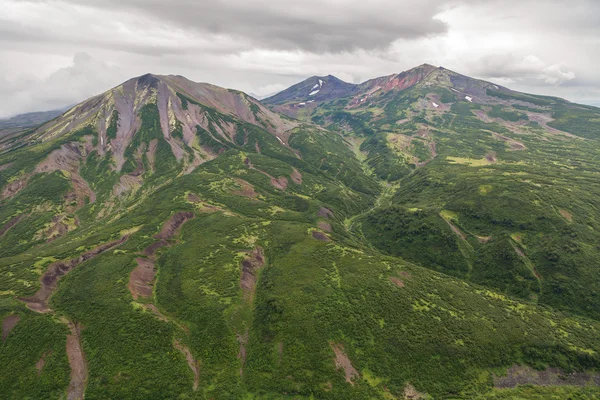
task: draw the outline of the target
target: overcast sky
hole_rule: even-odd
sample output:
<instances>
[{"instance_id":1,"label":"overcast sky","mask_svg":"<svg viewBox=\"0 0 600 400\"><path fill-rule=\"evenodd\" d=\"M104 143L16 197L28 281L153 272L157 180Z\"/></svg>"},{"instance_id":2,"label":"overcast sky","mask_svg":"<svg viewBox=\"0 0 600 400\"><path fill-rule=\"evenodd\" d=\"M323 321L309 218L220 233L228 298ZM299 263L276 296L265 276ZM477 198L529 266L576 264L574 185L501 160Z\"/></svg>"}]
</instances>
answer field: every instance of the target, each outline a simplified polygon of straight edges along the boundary
<instances>
[{"instance_id":1,"label":"overcast sky","mask_svg":"<svg viewBox=\"0 0 600 400\"><path fill-rule=\"evenodd\" d=\"M260 95L274 93L312 75L335 75L344 80L356 83L379 76L397 73L423 63L442 66L467 75L492 81L520 91L561 96L573 101L600 104L600 1L594 0L302 0L8 0L0 1L0 117L31 111L53 109L76 103L110 88L132 77L146 73L183 75L194 81L207 82Z\"/></svg>"}]
</instances>

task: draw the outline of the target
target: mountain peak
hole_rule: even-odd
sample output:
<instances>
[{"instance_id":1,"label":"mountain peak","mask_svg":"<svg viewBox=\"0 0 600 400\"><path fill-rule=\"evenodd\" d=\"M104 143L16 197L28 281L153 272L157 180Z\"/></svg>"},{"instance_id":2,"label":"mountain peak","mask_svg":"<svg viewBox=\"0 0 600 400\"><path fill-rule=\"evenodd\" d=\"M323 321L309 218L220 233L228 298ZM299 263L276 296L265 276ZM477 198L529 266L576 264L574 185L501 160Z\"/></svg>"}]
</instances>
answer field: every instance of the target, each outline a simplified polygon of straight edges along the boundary
<instances>
[{"instance_id":1,"label":"mountain peak","mask_svg":"<svg viewBox=\"0 0 600 400\"><path fill-rule=\"evenodd\" d=\"M356 85L344 81L330 74L326 76L312 76L297 84L264 100L264 103L274 105L283 106L289 103L290 107L285 106L286 109L290 108L292 117L301 108L315 105L319 103L350 94L355 90Z\"/></svg>"}]
</instances>

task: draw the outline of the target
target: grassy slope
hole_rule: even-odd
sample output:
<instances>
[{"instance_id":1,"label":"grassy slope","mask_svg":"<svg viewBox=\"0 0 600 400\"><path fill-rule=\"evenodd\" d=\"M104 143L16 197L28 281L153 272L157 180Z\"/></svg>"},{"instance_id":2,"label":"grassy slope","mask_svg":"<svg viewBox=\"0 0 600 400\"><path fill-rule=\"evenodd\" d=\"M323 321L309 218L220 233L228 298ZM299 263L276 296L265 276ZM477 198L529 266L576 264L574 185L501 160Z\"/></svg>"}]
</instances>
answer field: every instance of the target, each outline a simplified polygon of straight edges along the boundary
<instances>
[{"instance_id":1,"label":"grassy slope","mask_svg":"<svg viewBox=\"0 0 600 400\"><path fill-rule=\"evenodd\" d=\"M188 175L176 177L171 167L148 177L155 184L116 204L114 217L92 224L101 206L89 205L79 211L82 227L51 243L22 243L28 251L13 251L4 244L18 237L13 228L0 242L5 253L0 261L0 316L16 311L23 319L0 347L0 391L12 398L59 398L68 384L69 369L64 348L66 329L57 319L62 316L82 324L83 344L90 372L86 398L349 398L401 398L407 382L437 398L470 397L490 391L493 375L518 362L540 368L549 365L570 369L597 369L599 365L600 322L531 303L531 294L538 294L540 303L564 306L594 316L580 305L595 304L581 298L547 294L556 270L544 268L534 249L543 249L544 237L563 238L561 229L572 229L585 254L592 258L595 223L588 204L594 191L583 187L596 172L589 163L596 148L558 139L542 144L534 138L518 138L539 153L527 168L517 162L532 154L510 152L471 126L479 123L462 114L450 127L439 126L439 157L402 181L392 209L369 213L380 194L379 187L339 137L302 127L288 141L303 155L301 160L261 129L251 131L247 144L219 143L227 151ZM160 250L154 299L134 301L126 287L136 257L175 210L193 210L197 216L185 225L171 247ZM67 259L134 229L139 228L123 246L83 264L63 278L51 304L56 314L36 315L14 298L36 292L38 275L52 259ZM478 277L478 261L493 263L495 252L509 252L513 245L521 246L544 279L542 286L526 285L523 293L490 283L488 276ZM344 222L359 214L357 225L368 237L402 228L402 249L411 249L404 235L414 236L419 250L399 255L445 273L439 273L379 252L346 230ZM61 207L60 197L44 197L43 184L62 185L59 174L39 176L26 190L2 205L4 211L37 201ZM264 248L266 263L260 270L253 300L246 298L239 286L242 258L257 246ZM587 161L577 172L581 187L568 195L548 185L558 180L573 181L558 164L565 158L561 151ZM341 343L360 376L351 384L345 382L343 371L336 371L331 343ZM107 197L117 177L108 177L98 161L84 173L100 196ZM461 266L452 270L453 260L420 260L425 250L439 245L434 238L443 234ZM199 391L192 391L192 375L183 355L172 347L174 337L186 344L201 364ZM333 242L326 243L313 238L322 205L332 209ZM474 166L447 161L446 156L481 159L491 147L505 164ZM250 182L259 197L252 199L235 194L240 188L234 177ZM276 190L261 170L275 177L288 176L288 190ZM187 200L190 193L222 211L206 212ZM171 322L161 321L141 307L151 300ZM52 354L39 377L34 367L41 355L52 349ZM468 238L463 244L440 215L441 211ZM372 243L394 254L394 235ZM564 280L561 289L573 284L593 284L576 276ZM529 263L508 257L523 276ZM557 210L565 207L573 213L573 222L564 221ZM291 183L292 166L302 173L302 184ZM247 334L244 363L240 354L240 338ZM480 244L473 235L493 236L488 244ZM502 291L528 299L522 302L505 296ZM378 161L370 157L368 166L377 170ZM519 392L520 396L533 398L540 393ZM0 162L17 160L10 152ZM389 277L400 279L405 286L396 286ZM256 169L248 169L244 159L249 158ZM577 272L593 275L593 271L582 267ZM492 210L491 215L478 215L479 210ZM371 219L384 212L382 222ZM259 141L262 155L253 151ZM544 190L530 190L546 182ZM442 132L451 128L456 136ZM148 119L148 136L153 126ZM497 191L505 197L490 196ZM396 225L394 215L402 216Z\"/></svg>"}]
</instances>

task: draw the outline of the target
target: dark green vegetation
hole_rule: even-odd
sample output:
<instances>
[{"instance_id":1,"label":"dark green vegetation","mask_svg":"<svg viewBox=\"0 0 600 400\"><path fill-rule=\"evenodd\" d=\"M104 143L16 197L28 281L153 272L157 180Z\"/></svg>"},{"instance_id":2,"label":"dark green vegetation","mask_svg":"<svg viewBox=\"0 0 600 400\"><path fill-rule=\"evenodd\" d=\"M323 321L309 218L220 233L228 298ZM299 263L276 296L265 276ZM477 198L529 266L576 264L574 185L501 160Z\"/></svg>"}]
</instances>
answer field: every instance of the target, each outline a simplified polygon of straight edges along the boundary
<instances>
[{"instance_id":1,"label":"dark green vegetation","mask_svg":"<svg viewBox=\"0 0 600 400\"><path fill-rule=\"evenodd\" d=\"M3 398L64 398L72 381L66 342L73 322L78 324L88 374L84 383L86 399L160 399L321 398L325 399L482 398L598 398L600 390L593 386L527 386L500 390L494 382L513 366L586 372L593 381L600 372L600 266L599 163L598 109L577 106L558 99L521 94L445 71L422 66L415 78L409 72L392 81L401 86L376 89L377 82L347 91L330 91L323 103L305 113L305 123L280 117L239 92L192 85L172 77L143 76L129 94L126 84L107 95L101 118L81 107L81 127L57 135L52 126L25 135L36 143L13 143L0 159L0 320L17 322L0 345L0 392ZM55 262L75 259L124 236L124 243L83 261L61 278L44 315L28 309L21 299L37 293L42 275ZM135 100L139 129L127 137L128 111L110 108L121 97ZM194 217L169 230L170 219L179 212L191 212ZM140 279L139 262L155 264L156 275ZM151 296L140 295L134 287L150 287Z\"/></svg>"}]
</instances>

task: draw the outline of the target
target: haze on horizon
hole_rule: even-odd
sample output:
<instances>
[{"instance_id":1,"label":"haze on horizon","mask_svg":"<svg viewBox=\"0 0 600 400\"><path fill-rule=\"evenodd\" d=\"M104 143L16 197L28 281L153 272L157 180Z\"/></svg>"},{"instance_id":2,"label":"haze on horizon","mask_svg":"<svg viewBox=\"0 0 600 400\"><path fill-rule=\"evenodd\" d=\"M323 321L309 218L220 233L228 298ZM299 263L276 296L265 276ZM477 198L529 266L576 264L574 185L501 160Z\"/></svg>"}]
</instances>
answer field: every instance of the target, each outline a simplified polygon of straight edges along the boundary
<instances>
[{"instance_id":1,"label":"haze on horizon","mask_svg":"<svg viewBox=\"0 0 600 400\"><path fill-rule=\"evenodd\" d=\"M121 2L113 0L0 0L3 12L0 16L0 118L26 112L61 108L102 92L132 77L149 72L160 74L179 74L195 81L208 82L262 96L275 93L309 76L331 74L352 83L403 71L423 63L439 66L525 92L558 96L576 102L600 106L600 77L596 72L600 59L600 3L591 0L559 1L512 0L479 2L472 0L406 0L342 1L338 0L287 2L219 0L211 2L136 0Z\"/></svg>"}]
</instances>

